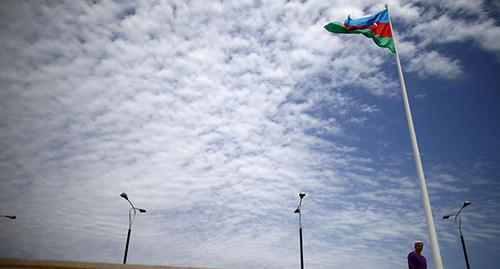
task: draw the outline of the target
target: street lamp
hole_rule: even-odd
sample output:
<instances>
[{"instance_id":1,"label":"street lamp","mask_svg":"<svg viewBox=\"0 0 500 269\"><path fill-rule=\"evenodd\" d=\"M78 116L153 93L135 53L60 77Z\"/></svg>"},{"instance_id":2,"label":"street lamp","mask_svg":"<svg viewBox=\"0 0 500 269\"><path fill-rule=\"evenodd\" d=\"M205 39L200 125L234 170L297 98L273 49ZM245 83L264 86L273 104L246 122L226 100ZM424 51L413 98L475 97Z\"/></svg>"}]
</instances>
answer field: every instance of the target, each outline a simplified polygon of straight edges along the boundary
<instances>
[{"instance_id":1,"label":"street lamp","mask_svg":"<svg viewBox=\"0 0 500 269\"><path fill-rule=\"evenodd\" d=\"M136 208L129 199L126 193L121 193L120 196L124 199L128 201L131 206L130 210L129 211L129 222L127 238L124 256L123 263L124 264L126 264L128 249L130 237L131 232L132 224L136 216L137 211L139 211L141 213L146 213L146 210L141 208ZM132 213L133 211L133 215Z\"/></svg>"},{"instance_id":2,"label":"street lamp","mask_svg":"<svg viewBox=\"0 0 500 269\"><path fill-rule=\"evenodd\" d=\"M0 215L0 217L6 217L4 218L14 219L12 220L16 219L16 216L15 215Z\"/></svg>"},{"instance_id":3,"label":"street lamp","mask_svg":"<svg viewBox=\"0 0 500 269\"><path fill-rule=\"evenodd\" d=\"M471 203L470 201L464 201L463 205L459 211L455 214L450 215L446 215L441 218L446 219L447 219L452 216L454 216L455 223L458 225L459 232L462 246L466 264L467 268L468 269L470 269L470 266L467 253L463 236L461 228L462 224L461 214L460 216L460 214L463 209L468 206L472 204ZM457 221L457 217L458 219L458 224Z\"/></svg>"},{"instance_id":4,"label":"street lamp","mask_svg":"<svg viewBox=\"0 0 500 269\"><path fill-rule=\"evenodd\" d=\"M299 214L299 228L300 246L300 253L301 269L304 269L303 252L303 246L302 233L301 214L301 207L302 201L306 194L304 193L306 192L300 192L299 195L300 200L299 203L298 207L295 209L294 213Z\"/></svg>"}]
</instances>

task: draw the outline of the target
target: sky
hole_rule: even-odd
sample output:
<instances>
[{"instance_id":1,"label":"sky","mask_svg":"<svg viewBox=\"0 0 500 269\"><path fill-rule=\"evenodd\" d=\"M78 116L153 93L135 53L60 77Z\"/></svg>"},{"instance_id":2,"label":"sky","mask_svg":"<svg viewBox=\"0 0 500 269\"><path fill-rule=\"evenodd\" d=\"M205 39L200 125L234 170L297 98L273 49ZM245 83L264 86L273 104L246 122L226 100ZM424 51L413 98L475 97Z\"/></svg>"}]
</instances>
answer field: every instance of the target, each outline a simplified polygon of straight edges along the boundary
<instances>
[{"instance_id":1,"label":"sky","mask_svg":"<svg viewBox=\"0 0 500 269\"><path fill-rule=\"evenodd\" d=\"M322 28L329 22L372 15L384 8L385 1L346 0L274 1L7 1L0 2L0 215L17 215L16 221L0 217L0 258L43 259L122 263L127 232L129 204L118 195L125 191L135 206L147 209L133 223L127 263L225 268L299 268L298 215L293 213L299 202L298 192L306 192L302 207L305 268L386 269L404 268L415 239L424 241L429 268L434 268L394 55L363 36L331 34ZM425 0L421 1L388 1L424 168L444 268L466 268L455 221L441 219L443 215L456 213L466 199L473 203L462 212L463 233L472 268L495 269L500 248L500 87L500 5L499 1Z\"/></svg>"}]
</instances>

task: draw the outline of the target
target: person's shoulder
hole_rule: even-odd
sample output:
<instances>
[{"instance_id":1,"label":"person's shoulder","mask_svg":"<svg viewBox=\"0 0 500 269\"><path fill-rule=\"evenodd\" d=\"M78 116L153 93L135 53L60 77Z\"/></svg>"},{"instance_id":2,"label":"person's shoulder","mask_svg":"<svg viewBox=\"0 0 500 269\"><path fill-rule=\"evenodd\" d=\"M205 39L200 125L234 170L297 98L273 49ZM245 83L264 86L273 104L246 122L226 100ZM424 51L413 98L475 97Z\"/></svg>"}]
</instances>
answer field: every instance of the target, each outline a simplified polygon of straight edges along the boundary
<instances>
[{"instance_id":1,"label":"person's shoulder","mask_svg":"<svg viewBox=\"0 0 500 269\"><path fill-rule=\"evenodd\" d=\"M409 253L408 256L408 257L413 256L415 256L416 252L415 254L415 251L413 251Z\"/></svg>"}]
</instances>

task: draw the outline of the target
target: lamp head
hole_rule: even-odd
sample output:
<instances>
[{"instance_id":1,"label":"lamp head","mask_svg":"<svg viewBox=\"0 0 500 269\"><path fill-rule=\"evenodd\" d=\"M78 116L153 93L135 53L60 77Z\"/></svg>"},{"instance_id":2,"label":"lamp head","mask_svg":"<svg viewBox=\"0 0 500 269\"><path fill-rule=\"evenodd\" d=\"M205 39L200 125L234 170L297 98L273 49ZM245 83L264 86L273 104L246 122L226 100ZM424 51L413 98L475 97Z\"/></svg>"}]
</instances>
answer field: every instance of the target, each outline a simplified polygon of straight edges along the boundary
<instances>
[{"instance_id":1,"label":"lamp head","mask_svg":"<svg viewBox=\"0 0 500 269\"><path fill-rule=\"evenodd\" d=\"M141 208L136 208L138 209L140 213L146 213L146 210Z\"/></svg>"},{"instance_id":2,"label":"lamp head","mask_svg":"<svg viewBox=\"0 0 500 269\"><path fill-rule=\"evenodd\" d=\"M451 215L446 215L442 217L444 219L448 219L450 216Z\"/></svg>"},{"instance_id":3,"label":"lamp head","mask_svg":"<svg viewBox=\"0 0 500 269\"><path fill-rule=\"evenodd\" d=\"M471 201L466 201L468 200L464 201L463 207L465 207L471 205Z\"/></svg>"},{"instance_id":4,"label":"lamp head","mask_svg":"<svg viewBox=\"0 0 500 269\"><path fill-rule=\"evenodd\" d=\"M126 200L128 200L128 197L126 193L124 192L119 195Z\"/></svg>"},{"instance_id":5,"label":"lamp head","mask_svg":"<svg viewBox=\"0 0 500 269\"><path fill-rule=\"evenodd\" d=\"M294 212L295 213L300 213L300 208L296 208Z\"/></svg>"},{"instance_id":6,"label":"lamp head","mask_svg":"<svg viewBox=\"0 0 500 269\"><path fill-rule=\"evenodd\" d=\"M300 199L303 199L305 196L306 195L305 192L300 192L299 195Z\"/></svg>"}]
</instances>

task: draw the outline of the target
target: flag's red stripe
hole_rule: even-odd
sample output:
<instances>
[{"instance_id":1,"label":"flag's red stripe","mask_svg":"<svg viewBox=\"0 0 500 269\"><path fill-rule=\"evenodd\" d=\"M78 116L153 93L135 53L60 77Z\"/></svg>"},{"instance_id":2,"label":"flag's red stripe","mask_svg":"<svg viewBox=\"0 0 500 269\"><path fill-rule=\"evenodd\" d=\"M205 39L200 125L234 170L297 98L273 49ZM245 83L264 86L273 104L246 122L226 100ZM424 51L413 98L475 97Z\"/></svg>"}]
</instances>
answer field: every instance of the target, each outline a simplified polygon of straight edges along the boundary
<instances>
[{"instance_id":1,"label":"flag's red stripe","mask_svg":"<svg viewBox=\"0 0 500 269\"><path fill-rule=\"evenodd\" d=\"M362 25L350 25L344 24L347 30L357 30L368 29L369 27L370 26Z\"/></svg>"},{"instance_id":2,"label":"flag's red stripe","mask_svg":"<svg viewBox=\"0 0 500 269\"><path fill-rule=\"evenodd\" d=\"M377 23L370 26L356 25L345 25L346 29L349 30L355 30L370 29L375 35L379 35L382 37L392 37L392 35L389 23L379 22L375 22Z\"/></svg>"},{"instance_id":3,"label":"flag's red stripe","mask_svg":"<svg viewBox=\"0 0 500 269\"><path fill-rule=\"evenodd\" d=\"M382 37L392 37L391 29L390 28L390 24L388 23L377 22L376 25L377 23L376 27L375 25L370 26L369 28L375 35L379 35Z\"/></svg>"}]
</instances>

